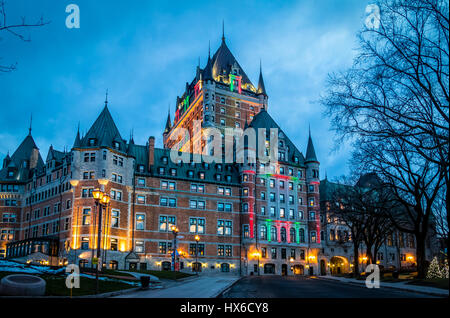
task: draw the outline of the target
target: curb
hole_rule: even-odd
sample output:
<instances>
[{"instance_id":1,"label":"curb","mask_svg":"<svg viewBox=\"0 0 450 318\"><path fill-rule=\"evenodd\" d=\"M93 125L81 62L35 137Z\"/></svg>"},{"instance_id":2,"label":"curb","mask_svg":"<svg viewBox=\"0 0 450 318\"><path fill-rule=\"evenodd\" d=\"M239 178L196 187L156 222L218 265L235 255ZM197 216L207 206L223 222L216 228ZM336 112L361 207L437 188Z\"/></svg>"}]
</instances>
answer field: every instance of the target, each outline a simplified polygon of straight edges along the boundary
<instances>
[{"instance_id":1,"label":"curb","mask_svg":"<svg viewBox=\"0 0 450 318\"><path fill-rule=\"evenodd\" d=\"M230 283L221 289L217 293L213 294L210 298L219 298L222 294L233 286L241 280L244 276L241 276L243 277L239 277L236 281Z\"/></svg>"},{"instance_id":2,"label":"curb","mask_svg":"<svg viewBox=\"0 0 450 318\"><path fill-rule=\"evenodd\" d=\"M403 287L380 285L380 287L391 289L398 290L406 291L416 293L429 295L433 296L444 297L449 297L449 293L445 294L445 292L441 293L430 291L422 291L411 289L410 289ZM323 277L317 276L318 279L326 280L330 281L346 283L346 284L350 284L361 287L364 287L364 284L351 281L345 281L332 279Z\"/></svg>"}]
</instances>

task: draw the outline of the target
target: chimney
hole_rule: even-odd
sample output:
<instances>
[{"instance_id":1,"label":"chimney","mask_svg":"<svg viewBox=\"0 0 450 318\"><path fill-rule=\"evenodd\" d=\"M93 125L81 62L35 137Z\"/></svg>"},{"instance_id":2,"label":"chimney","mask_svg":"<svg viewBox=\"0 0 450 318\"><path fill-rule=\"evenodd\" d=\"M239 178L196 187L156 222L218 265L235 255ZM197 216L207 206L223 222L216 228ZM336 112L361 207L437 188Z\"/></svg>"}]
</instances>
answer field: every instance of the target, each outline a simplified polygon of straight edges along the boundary
<instances>
[{"instance_id":1,"label":"chimney","mask_svg":"<svg viewBox=\"0 0 450 318\"><path fill-rule=\"evenodd\" d=\"M148 140L148 166L149 164L148 170L150 171L151 166L155 165L154 164L154 152L155 138L154 136L150 136Z\"/></svg>"},{"instance_id":2,"label":"chimney","mask_svg":"<svg viewBox=\"0 0 450 318\"><path fill-rule=\"evenodd\" d=\"M31 154L30 158L29 167L31 169L36 168L37 166L39 155L39 149L37 148L33 148Z\"/></svg>"}]
</instances>

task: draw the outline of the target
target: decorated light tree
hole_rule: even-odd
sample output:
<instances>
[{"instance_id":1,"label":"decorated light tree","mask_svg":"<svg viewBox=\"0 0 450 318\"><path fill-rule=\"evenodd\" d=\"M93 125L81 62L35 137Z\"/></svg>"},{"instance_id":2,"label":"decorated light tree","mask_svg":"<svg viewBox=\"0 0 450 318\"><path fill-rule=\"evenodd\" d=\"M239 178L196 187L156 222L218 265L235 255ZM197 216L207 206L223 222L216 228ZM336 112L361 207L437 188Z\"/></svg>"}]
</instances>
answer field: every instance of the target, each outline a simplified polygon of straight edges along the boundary
<instances>
[{"instance_id":1,"label":"decorated light tree","mask_svg":"<svg viewBox=\"0 0 450 318\"><path fill-rule=\"evenodd\" d=\"M448 280L449 276L449 266L447 258L445 258L443 268L442 266L441 273L441 277L443 278L447 278Z\"/></svg>"},{"instance_id":2,"label":"decorated light tree","mask_svg":"<svg viewBox=\"0 0 450 318\"><path fill-rule=\"evenodd\" d=\"M438 257L434 257L432 261L429 266L428 270L427 275L426 277L430 279L431 278L441 278L442 276L442 275L437 258Z\"/></svg>"}]
</instances>

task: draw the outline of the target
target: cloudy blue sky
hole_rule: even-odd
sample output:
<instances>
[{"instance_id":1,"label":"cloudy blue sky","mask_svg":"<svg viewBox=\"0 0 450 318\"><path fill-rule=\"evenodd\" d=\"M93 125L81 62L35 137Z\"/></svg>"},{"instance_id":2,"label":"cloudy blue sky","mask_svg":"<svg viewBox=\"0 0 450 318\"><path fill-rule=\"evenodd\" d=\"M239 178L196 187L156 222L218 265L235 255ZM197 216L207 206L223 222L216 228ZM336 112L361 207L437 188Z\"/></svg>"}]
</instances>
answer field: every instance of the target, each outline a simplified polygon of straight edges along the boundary
<instances>
[{"instance_id":1,"label":"cloudy blue sky","mask_svg":"<svg viewBox=\"0 0 450 318\"><path fill-rule=\"evenodd\" d=\"M32 42L24 42L6 33L0 33L0 64L17 63L17 71L0 74L0 160L8 151L13 152L28 132L30 114L33 113L33 135L44 158L51 143L57 150L72 146L79 120L83 131L87 131L103 107L106 89L109 89L109 108L124 139L134 129L135 142L144 144L151 134L157 137L157 145L162 146L161 134L164 127L168 104L174 112L176 96L183 93L186 81L192 81L199 56L202 68L206 63L209 40L212 53L220 46L223 19L227 44L253 83L257 83L260 58L263 65L263 73L269 97L269 112L302 151L306 151L308 124L310 125L323 177L325 170L330 178L347 173L350 146L344 145L334 152L334 135L320 105L317 101L324 88L327 73L344 69L351 65L356 46L356 32L364 26L366 0L291 1L184 1L42 0L6 0L7 22L19 22L22 15L31 23L42 15L52 23L43 27L24 31ZM81 29L67 29L65 7L73 2L80 7Z\"/></svg>"}]
</instances>

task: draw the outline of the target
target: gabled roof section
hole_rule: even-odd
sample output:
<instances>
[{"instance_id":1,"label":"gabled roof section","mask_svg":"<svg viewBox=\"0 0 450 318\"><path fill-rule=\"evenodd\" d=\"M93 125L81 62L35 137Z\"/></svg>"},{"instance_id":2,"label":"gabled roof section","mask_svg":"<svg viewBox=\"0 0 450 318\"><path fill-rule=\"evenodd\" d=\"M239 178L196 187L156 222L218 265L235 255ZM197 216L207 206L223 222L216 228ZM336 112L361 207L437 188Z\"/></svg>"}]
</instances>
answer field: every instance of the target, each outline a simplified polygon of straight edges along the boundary
<instances>
[{"instance_id":1,"label":"gabled roof section","mask_svg":"<svg viewBox=\"0 0 450 318\"><path fill-rule=\"evenodd\" d=\"M66 155L66 153L61 151L55 150L52 145L51 145L48 152L46 160L46 162L48 162L52 160L54 160L58 163L62 163Z\"/></svg>"},{"instance_id":2,"label":"gabled roof section","mask_svg":"<svg viewBox=\"0 0 450 318\"><path fill-rule=\"evenodd\" d=\"M106 104L102 111L98 117L85 136L81 139L79 148L104 147L116 148L114 146L114 142L117 142L119 145L119 151L126 152L126 141L122 138L118 130Z\"/></svg>"},{"instance_id":3,"label":"gabled roof section","mask_svg":"<svg viewBox=\"0 0 450 318\"><path fill-rule=\"evenodd\" d=\"M249 126L256 129L263 128L267 129L274 128L278 129L284 136L285 144L287 150L288 147L289 151L286 154L286 159L289 164L300 165L304 165L305 159L303 155L294 144L287 136L277 123L274 120L265 109L261 109L261 110L253 119ZM298 163L295 164L294 157L298 157ZM256 131L256 138L258 138L258 134Z\"/></svg>"}]
</instances>

